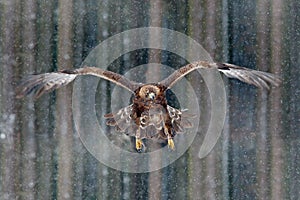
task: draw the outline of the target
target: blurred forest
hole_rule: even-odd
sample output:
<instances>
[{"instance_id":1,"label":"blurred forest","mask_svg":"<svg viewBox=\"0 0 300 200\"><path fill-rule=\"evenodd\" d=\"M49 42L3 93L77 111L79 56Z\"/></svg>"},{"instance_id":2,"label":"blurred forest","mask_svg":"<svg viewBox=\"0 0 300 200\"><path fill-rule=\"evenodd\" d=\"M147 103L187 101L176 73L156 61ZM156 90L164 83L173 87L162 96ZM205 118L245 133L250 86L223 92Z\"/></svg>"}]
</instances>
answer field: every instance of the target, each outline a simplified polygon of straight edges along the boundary
<instances>
[{"instance_id":1,"label":"blurred forest","mask_svg":"<svg viewBox=\"0 0 300 200\"><path fill-rule=\"evenodd\" d=\"M253 1L237 0L166 0L141 1L135 0L58 0L0 0L0 89L0 199L202 199L299 199L300 171L300 78L300 0L257 0ZM15 99L15 89L22 78L29 74L44 73L66 68L78 68L92 49L106 39L116 34L130 29L149 26L162 27L183 33L194 39L206 49L214 60L231 63L273 73L282 77L283 81L282 85L267 92L237 81L225 79L228 105L227 117L223 132L212 152L202 160L198 156L201 130L188 150L176 161L163 169L147 173L125 173L105 166L91 155L83 145L74 127L72 115L72 85L66 87L35 100L30 97L22 99ZM150 57L151 50L143 50L120 58L109 68L118 73L123 74L132 67L150 62L156 62L179 67L166 53L164 57ZM191 74L191 83L196 81ZM205 103L200 109L206 110Z\"/></svg>"}]
</instances>

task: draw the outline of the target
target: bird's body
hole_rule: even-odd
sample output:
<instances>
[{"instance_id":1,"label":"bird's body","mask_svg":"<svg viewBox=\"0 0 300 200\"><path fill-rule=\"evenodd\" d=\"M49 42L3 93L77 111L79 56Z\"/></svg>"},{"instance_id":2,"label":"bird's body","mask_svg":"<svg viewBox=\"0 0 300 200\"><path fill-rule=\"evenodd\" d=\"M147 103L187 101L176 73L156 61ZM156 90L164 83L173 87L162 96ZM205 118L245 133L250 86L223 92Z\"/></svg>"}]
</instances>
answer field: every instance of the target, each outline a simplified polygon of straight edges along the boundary
<instances>
[{"instance_id":1,"label":"bird's body","mask_svg":"<svg viewBox=\"0 0 300 200\"><path fill-rule=\"evenodd\" d=\"M114 126L117 132L121 132L136 138L136 148L139 152L143 147L142 138L160 138L168 141L168 146L172 149L174 149L173 137L178 133L184 133L186 128L191 128L192 124L189 120L194 116L186 112L186 110L178 110L168 105L166 95L166 91L171 88L174 84L186 75L198 68L217 69L222 73L231 78L236 78L244 82L255 85L260 88L270 89L269 85L278 86L280 82L279 78L272 74L225 63L216 63L204 61L198 61L184 66L177 70L165 79L158 83L146 84L139 83L132 81L121 75L95 67L87 67L71 70L62 70L62 71L31 76L20 85L17 97L20 98L34 92L36 98L45 93L66 85L71 82L79 75L94 75L110 81L132 92L134 96L132 104L113 113L106 114L107 121L107 125Z\"/></svg>"},{"instance_id":2,"label":"bird's body","mask_svg":"<svg viewBox=\"0 0 300 200\"><path fill-rule=\"evenodd\" d=\"M190 115L182 115L181 111L172 107L167 104L166 93L167 88L157 82L152 84L146 84L136 89L132 104L124 109L124 108L115 113L106 114L105 117L108 118L107 124L111 126L115 126L117 131L125 133L128 135L136 137L136 147L139 152L143 146L141 139L148 138L157 138L167 140L170 148L174 149L173 137L178 133L183 133L185 128L190 128L192 125L188 118L194 116Z\"/></svg>"}]
</instances>

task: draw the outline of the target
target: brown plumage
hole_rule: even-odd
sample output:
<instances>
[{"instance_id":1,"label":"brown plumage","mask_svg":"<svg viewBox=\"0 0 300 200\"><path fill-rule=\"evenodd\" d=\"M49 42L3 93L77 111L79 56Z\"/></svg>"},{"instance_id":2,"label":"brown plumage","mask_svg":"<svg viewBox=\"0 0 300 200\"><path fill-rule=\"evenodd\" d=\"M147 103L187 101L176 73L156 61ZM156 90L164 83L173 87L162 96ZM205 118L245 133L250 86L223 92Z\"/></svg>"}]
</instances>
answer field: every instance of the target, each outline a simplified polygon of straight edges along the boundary
<instances>
[{"instance_id":1,"label":"brown plumage","mask_svg":"<svg viewBox=\"0 0 300 200\"><path fill-rule=\"evenodd\" d=\"M30 76L21 83L17 92L17 98L23 97L31 93L37 98L43 94L68 84L74 80L78 75L94 75L110 81L132 92L134 96L132 104L114 113L110 113L105 115L107 119L107 125L114 126L117 132L121 132L136 138L136 149L139 151L143 149L142 138L160 138L168 141L168 145L172 150L174 146L173 138L177 133L184 133L186 128L191 128L192 124L189 120L194 115L188 114L186 110L179 110L172 107L167 104L166 96L166 90L171 88L174 84L186 75L195 70L200 68L204 68L208 69L213 68L217 69L230 78L236 78L242 81L256 86L262 89L270 89L270 85L278 86L281 82L280 78L270 73L254 70L226 63L216 63L204 61L198 61L184 66L177 70L165 79L158 83L148 84L139 83L132 81L121 75L94 67L87 67L71 70L64 70L56 72Z\"/></svg>"}]
</instances>

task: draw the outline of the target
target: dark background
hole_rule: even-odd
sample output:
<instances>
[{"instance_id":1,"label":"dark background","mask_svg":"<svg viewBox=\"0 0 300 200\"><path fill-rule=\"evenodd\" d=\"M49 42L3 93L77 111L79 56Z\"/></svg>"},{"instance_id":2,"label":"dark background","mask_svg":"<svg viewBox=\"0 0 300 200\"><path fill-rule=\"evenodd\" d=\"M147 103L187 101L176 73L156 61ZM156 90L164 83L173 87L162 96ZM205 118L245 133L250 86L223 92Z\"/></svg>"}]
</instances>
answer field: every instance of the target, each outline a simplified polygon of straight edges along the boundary
<instances>
[{"instance_id":1,"label":"dark background","mask_svg":"<svg viewBox=\"0 0 300 200\"><path fill-rule=\"evenodd\" d=\"M296 0L257 0L253 1L239 0L202 0L153 1L105 0L62 0L58 1L38 0L5 0L0 2L0 110L0 199L7 199L298 199L300 195L300 160L299 156L300 146L300 91L299 87L300 65L300 2ZM125 173L109 168L97 161L83 146L73 126L71 103L72 85L35 100L29 97L21 100L15 99L15 88L23 77L30 74L54 71L59 69L80 67L82 61L95 46L111 36L129 29L149 26L162 27L178 31L191 37L203 46L216 61L228 62L247 67L275 73L283 78L282 86L267 92L234 80L226 80L228 99L228 115L222 135L212 152L204 159L198 159L198 144L192 145L187 152L171 165L155 172L141 174ZM154 61L174 66L179 64L163 51L162 56L151 60L151 50L132 52L114 62L110 69L123 75L130 67ZM194 143L202 141L196 137Z\"/></svg>"}]
</instances>

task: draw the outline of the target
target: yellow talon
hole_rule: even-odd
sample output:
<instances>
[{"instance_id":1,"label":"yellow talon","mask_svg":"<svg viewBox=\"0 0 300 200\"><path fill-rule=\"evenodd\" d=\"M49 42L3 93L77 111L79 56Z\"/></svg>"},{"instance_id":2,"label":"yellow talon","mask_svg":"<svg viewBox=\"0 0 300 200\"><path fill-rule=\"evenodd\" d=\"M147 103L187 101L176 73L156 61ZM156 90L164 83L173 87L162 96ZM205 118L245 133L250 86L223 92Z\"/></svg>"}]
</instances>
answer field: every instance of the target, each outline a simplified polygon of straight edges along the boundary
<instances>
[{"instance_id":1,"label":"yellow talon","mask_svg":"<svg viewBox=\"0 0 300 200\"><path fill-rule=\"evenodd\" d=\"M136 147L137 151L141 151L143 147L143 143L141 139L136 139Z\"/></svg>"},{"instance_id":2,"label":"yellow talon","mask_svg":"<svg viewBox=\"0 0 300 200\"><path fill-rule=\"evenodd\" d=\"M172 138L168 138L168 147L173 150L175 149L175 147L174 142Z\"/></svg>"}]
</instances>

